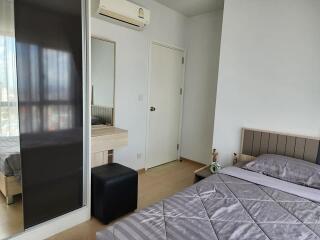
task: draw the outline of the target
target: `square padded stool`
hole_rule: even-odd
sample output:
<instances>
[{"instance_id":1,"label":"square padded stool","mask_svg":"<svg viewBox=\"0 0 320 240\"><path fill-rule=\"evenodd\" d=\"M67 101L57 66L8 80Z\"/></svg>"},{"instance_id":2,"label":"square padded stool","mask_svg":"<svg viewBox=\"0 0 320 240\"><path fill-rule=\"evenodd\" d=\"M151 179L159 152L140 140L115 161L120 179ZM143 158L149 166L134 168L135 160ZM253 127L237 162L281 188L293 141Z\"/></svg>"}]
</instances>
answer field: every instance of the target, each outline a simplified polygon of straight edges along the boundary
<instances>
[{"instance_id":1,"label":"square padded stool","mask_svg":"<svg viewBox=\"0 0 320 240\"><path fill-rule=\"evenodd\" d=\"M106 224L137 209L138 180L138 173L135 171L129 168L116 163L106 164L92 169L92 196L91 194L92 202L92 215L105 224Z\"/></svg>"}]
</instances>

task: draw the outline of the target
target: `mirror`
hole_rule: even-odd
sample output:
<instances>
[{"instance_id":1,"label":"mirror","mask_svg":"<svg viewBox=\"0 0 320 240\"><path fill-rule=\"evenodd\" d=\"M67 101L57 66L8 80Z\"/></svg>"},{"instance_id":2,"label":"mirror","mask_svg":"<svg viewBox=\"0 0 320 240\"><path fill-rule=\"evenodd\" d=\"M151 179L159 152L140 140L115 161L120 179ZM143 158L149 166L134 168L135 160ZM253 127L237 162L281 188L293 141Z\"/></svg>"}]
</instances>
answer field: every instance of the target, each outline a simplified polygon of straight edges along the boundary
<instances>
[{"instance_id":1,"label":"mirror","mask_svg":"<svg viewBox=\"0 0 320 240\"><path fill-rule=\"evenodd\" d=\"M0 189L0 239L7 238L24 230L23 220L21 170L20 151L19 126L17 86L16 63L15 33L14 28L14 2L11 0L0 0L0 102Z\"/></svg>"},{"instance_id":2,"label":"mirror","mask_svg":"<svg viewBox=\"0 0 320 240\"><path fill-rule=\"evenodd\" d=\"M91 101L92 105L92 125L112 126L114 117L114 100L115 78L115 43L105 40L92 37L91 46L91 62L92 92L92 97Z\"/></svg>"}]
</instances>

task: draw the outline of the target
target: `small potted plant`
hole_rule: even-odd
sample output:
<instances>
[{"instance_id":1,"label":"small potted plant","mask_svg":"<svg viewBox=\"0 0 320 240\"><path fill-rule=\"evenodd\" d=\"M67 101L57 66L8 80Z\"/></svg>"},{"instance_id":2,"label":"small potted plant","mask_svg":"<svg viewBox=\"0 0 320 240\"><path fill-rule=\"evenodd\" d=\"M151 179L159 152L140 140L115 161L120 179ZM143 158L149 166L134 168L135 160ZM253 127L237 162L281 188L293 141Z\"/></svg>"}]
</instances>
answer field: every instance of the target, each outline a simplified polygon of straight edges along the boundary
<instances>
[{"instance_id":1,"label":"small potted plant","mask_svg":"<svg viewBox=\"0 0 320 240\"><path fill-rule=\"evenodd\" d=\"M217 149L213 149L212 154L212 162L210 167L210 171L213 173L216 173L222 168L219 162L218 161L218 154L216 150Z\"/></svg>"},{"instance_id":2,"label":"small potted plant","mask_svg":"<svg viewBox=\"0 0 320 240\"><path fill-rule=\"evenodd\" d=\"M219 162L218 161L218 154L217 149L213 149L212 152L212 162L210 167L210 171L213 173L217 173L221 168L221 166Z\"/></svg>"}]
</instances>

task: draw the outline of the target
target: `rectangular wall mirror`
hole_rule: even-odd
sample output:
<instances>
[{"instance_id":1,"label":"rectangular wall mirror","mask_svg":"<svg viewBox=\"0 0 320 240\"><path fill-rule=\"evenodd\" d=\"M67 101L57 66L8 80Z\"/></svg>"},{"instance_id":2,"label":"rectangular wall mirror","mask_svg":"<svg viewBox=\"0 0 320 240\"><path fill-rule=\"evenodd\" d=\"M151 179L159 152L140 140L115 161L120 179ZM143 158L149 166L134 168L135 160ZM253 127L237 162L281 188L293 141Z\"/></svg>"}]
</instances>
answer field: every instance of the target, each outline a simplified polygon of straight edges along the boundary
<instances>
[{"instance_id":1,"label":"rectangular wall mirror","mask_svg":"<svg viewBox=\"0 0 320 240\"><path fill-rule=\"evenodd\" d=\"M91 46L91 59L92 93L92 97L91 101L92 107L92 125L99 126L112 126L114 117L114 101L115 79L115 43L110 41L105 40L94 37L92 37Z\"/></svg>"},{"instance_id":2,"label":"rectangular wall mirror","mask_svg":"<svg viewBox=\"0 0 320 240\"><path fill-rule=\"evenodd\" d=\"M18 103L17 85L16 62L15 30L14 25L14 2L11 0L0 0L0 239L4 239L23 231L24 227L23 220L22 185L20 149L19 130Z\"/></svg>"}]
</instances>

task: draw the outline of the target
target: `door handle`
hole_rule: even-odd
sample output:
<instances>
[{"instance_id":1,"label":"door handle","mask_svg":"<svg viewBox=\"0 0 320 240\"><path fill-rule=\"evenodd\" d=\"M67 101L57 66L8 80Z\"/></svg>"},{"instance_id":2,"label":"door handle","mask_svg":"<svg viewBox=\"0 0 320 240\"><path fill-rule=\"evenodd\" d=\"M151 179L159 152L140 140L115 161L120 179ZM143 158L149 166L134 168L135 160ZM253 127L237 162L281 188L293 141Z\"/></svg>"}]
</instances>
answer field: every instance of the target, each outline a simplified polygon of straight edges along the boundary
<instances>
[{"instance_id":1,"label":"door handle","mask_svg":"<svg viewBox=\"0 0 320 240\"><path fill-rule=\"evenodd\" d=\"M150 106L150 111L152 112L156 110L156 108L152 106L151 108Z\"/></svg>"}]
</instances>

